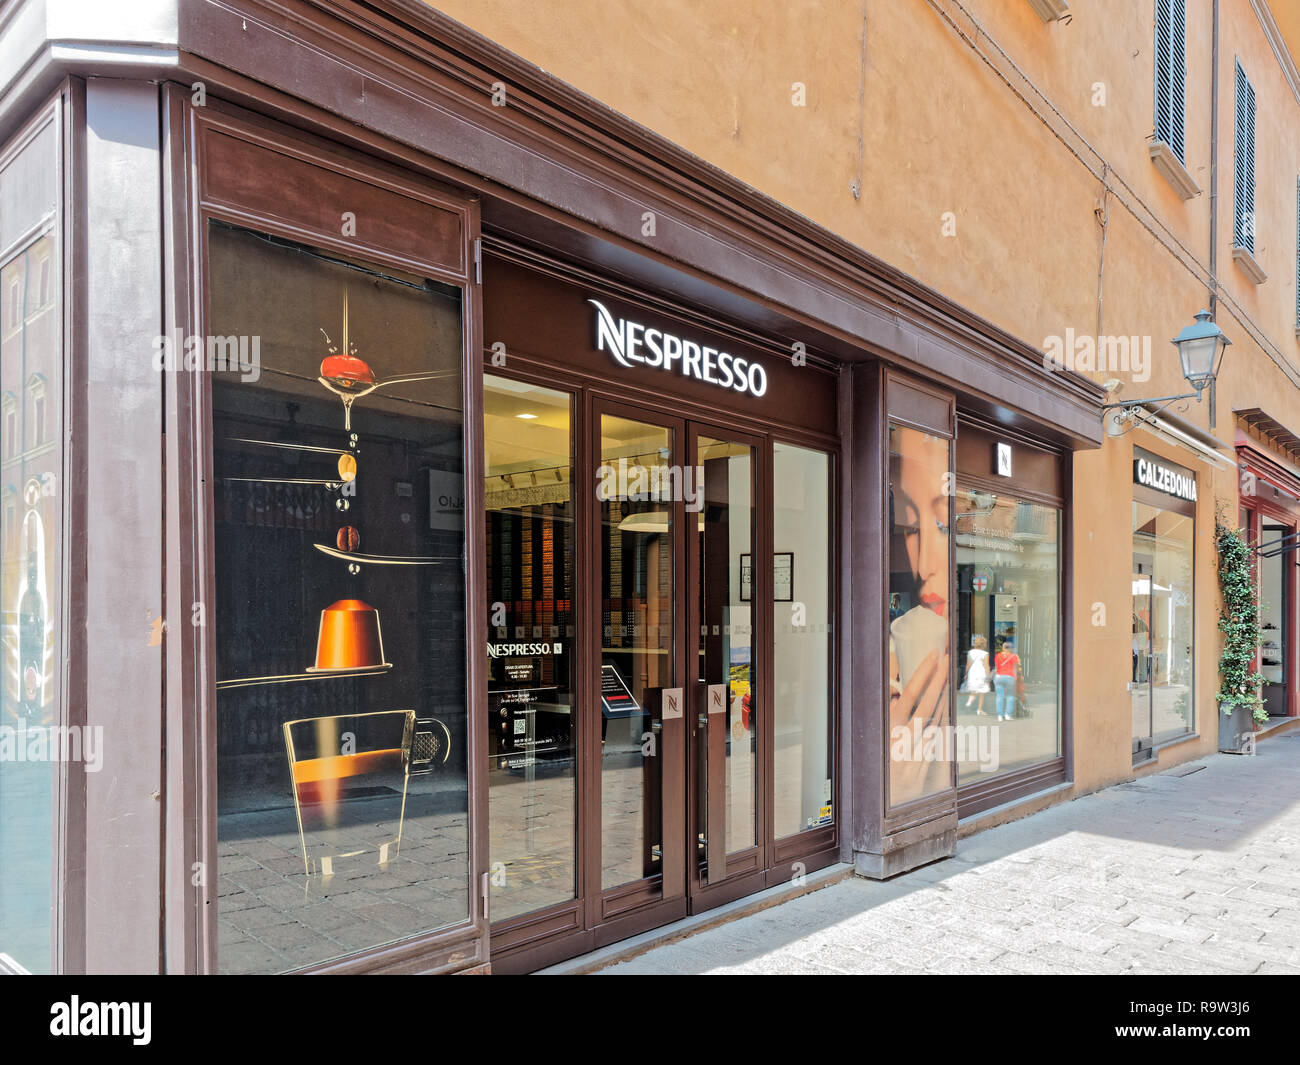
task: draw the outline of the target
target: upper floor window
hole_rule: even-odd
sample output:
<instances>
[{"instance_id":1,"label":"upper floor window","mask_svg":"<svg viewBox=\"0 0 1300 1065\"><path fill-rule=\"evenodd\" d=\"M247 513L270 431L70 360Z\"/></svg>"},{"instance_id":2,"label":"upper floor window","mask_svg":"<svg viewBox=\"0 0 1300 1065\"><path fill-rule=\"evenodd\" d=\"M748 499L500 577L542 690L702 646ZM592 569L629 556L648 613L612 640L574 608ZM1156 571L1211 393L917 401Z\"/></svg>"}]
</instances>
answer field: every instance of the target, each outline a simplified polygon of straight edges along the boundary
<instances>
[{"instance_id":1,"label":"upper floor window","mask_svg":"<svg viewBox=\"0 0 1300 1065\"><path fill-rule=\"evenodd\" d=\"M5 392L0 402L0 414L3 418L4 432L4 456L6 460L16 457L18 452L18 441L17 400L13 392Z\"/></svg>"},{"instance_id":2,"label":"upper floor window","mask_svg":"<svg viewBox=\"0 0 1300 1065\"><path fill-rule=\"evenodd\" d=\"M1185 35L1185 0L1155 0L1155 116L1155 138L1169 147L1185 167L1186 164L1185 137L1185 92L1186 70Z\"/></svg>"},{"instance_id":3,"label":"upper floor window","mask_svg":"<svg viewBox=\"0 0 1300 1065\"><path fill-rule=\"evenodd\" d=\"M28 413L30 418L32 437L29 444L34 447L44 443L46 438L45 412L46 386L43 376L38 374L33 374L28 380L27 389L30 406Z\"/></svg>"},{"instance_id":4,"label":"upper floor window","mask_svg":"<svg viewBox=\"0 0 1300 1065\"><path fill-rule=\"evenodd\" d=\"M1233 246L1246 249L1253 255L1255 250L1255 121L1256 111L1255 92L1238 61L1235 68L1235 89L1236 107L1235 120Z\"/></svg>"},{"instance_id":5,"label":"upper floor window","mask_svg":"<svg viewBox=\"0 0 1300 1065\"><path fill-rule=\"evenodd\" d=\"M51 277L52 257L48 253L39 259L39 303L41 307L45 307L51 299Z\"/></svg>"}]
</instances>

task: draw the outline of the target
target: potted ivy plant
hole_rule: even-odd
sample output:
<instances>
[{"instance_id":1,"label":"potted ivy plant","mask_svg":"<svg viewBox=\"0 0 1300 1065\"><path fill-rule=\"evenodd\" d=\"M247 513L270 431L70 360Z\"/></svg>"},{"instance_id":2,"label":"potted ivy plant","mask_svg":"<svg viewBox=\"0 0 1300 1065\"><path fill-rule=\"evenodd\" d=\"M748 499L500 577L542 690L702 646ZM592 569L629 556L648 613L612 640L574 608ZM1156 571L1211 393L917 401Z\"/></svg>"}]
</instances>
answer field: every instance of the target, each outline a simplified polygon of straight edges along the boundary
<instances>
[{"instance_id":1,"label":"potted ivy plant","mask_svg":"<svg viewBox=\"0 0 1300 1065\"><path fill-rule=\"evenodd\" d=\"M1224 637L1219 667L1221 683L1216 697L1220 707L1219 728L1219 751L1241 754L1252 747L1256 721L1268 720L1260 691L1265 679L1254 667L1261 638L1253 554L1242 532L1220 520L1216 525L1216 542L1221 598L1219 628Z\"/></svg>"}]
</instances>

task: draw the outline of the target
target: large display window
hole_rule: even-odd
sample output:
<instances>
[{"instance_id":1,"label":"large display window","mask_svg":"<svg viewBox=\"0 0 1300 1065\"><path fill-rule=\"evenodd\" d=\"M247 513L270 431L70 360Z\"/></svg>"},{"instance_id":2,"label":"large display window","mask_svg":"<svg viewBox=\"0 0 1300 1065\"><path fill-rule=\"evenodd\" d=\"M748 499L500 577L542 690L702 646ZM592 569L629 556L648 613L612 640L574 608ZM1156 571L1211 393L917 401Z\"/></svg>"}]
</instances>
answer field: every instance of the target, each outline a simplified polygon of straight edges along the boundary
<instances>
[{"instance_id":1,"label":"large display window","mask_svg":"<svg viewBox=\"0 0 1300 1065\"><path fill-rule=\"evenodd\" d=\"M963 786L1061 756L1060 625L1060 514L1055 508L980 489L963 487L959 482L955 523L957 574L957 725L975 727L964 736L975 741L958 744L958 781Z\"/></svg>"},{"instance_id":2,"label":"large display window","mask_svg":"<svg viewBox=\"0 0 1300 1065\"><path fill-rule=\"evenodd\" d=\"M468 810L462 307L460 289L213 222L208 233L211 331L241 356L233 366L214 366L213 393L217 694L218 970L227 973L293 970L466 921L470 914Z\"/></svg>"},{"instance_id":3,"label":"large display window","mask_svg":"<svg viewBox=\"0 0 1300 1065\"><path fill-rule=\"evenodd\" d=\"M57 837L55 811L59 760L75 750L93 772L89 734L64 734L62 718L64 648L62 639L63 425L63 328L62 269L57 212L52 212L7 250L0 264L0 565L0 623L3 627L2 683L0 687L0 953L0 972L10 969L46 974L54 968L56 886L52 875ZM57 122L45 121L14 154L0 153L0 203L6 209L3 232L17 236L32 220L24 217L23 204L58 202Z\"/></svg>"}]
</instances>

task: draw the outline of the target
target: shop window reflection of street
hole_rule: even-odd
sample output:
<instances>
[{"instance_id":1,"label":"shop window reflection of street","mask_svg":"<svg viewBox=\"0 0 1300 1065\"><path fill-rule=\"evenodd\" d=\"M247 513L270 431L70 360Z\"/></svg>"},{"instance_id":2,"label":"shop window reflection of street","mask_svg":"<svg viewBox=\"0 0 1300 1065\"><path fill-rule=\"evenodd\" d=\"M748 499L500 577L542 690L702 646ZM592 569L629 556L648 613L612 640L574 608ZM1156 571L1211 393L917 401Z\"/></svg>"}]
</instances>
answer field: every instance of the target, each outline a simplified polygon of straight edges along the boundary
<instances>
[{"instance_id":1,"label":"shop window reflection of street","mask_svg":"<svg viewBox=\"0 0 1300 1065\"><path fill-rule=\"evenodd\" d=\"M0 266L0 289L10 295L0 335L0 410L4 421L0 452L3 486L0 490L0 599L3 603L3 683L0 687L0 725L15 730L39 730L60 722L62 565L61 420L61 290L51 283L58 236L46 231ZM0 948L31 973L50 972L54 886L51 876L51 841L56 839L53 762L46 760L0 759Z\"/></svg>"},{"instance_id":2,"label":"shop window reflection of street","mask_svg":"<svg viewBox=\"0 0 1300 1065\"><path fill-rule=\"evenodd\" d=\"M1060 755L1060 688L1059 681L1060 593L1059 511L1054 508L959 484L954 522L958 589L957 638L962 657L956 708L957 726L976 725L997 731L996 741L980 745L986 756L979 758L967 747L958 751L959 784L965 785L1054 758ZM970 668L972 656L987 655L988 681ZM1000 683L1004 689L1001 717L993 688ZM999 671L1012 680L997 681Z\"/></svg>"}]
</instances>

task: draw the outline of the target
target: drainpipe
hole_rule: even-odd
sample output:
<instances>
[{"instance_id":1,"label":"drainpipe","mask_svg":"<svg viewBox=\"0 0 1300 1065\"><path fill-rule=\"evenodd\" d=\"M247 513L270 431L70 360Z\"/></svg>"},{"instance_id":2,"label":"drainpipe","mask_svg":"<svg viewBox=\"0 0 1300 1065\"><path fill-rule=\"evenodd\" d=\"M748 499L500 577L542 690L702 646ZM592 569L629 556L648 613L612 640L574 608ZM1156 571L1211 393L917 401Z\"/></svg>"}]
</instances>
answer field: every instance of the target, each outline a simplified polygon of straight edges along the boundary
<instances>
[{"instance_id":1,"label":"drainpipe","mask_svg":"<svg viewBox=\"0 0 1300 1065\"><path fill-rule=\"evenodd\" d=\"M1217 223L1218 211L1219 95L1219 50L1220 0L1213 0L1211 103L1210 211L1209 262L1210 283L1209 308L1212 318L1216 318L1217 304Z\"/></svg>"}]
</instances>

